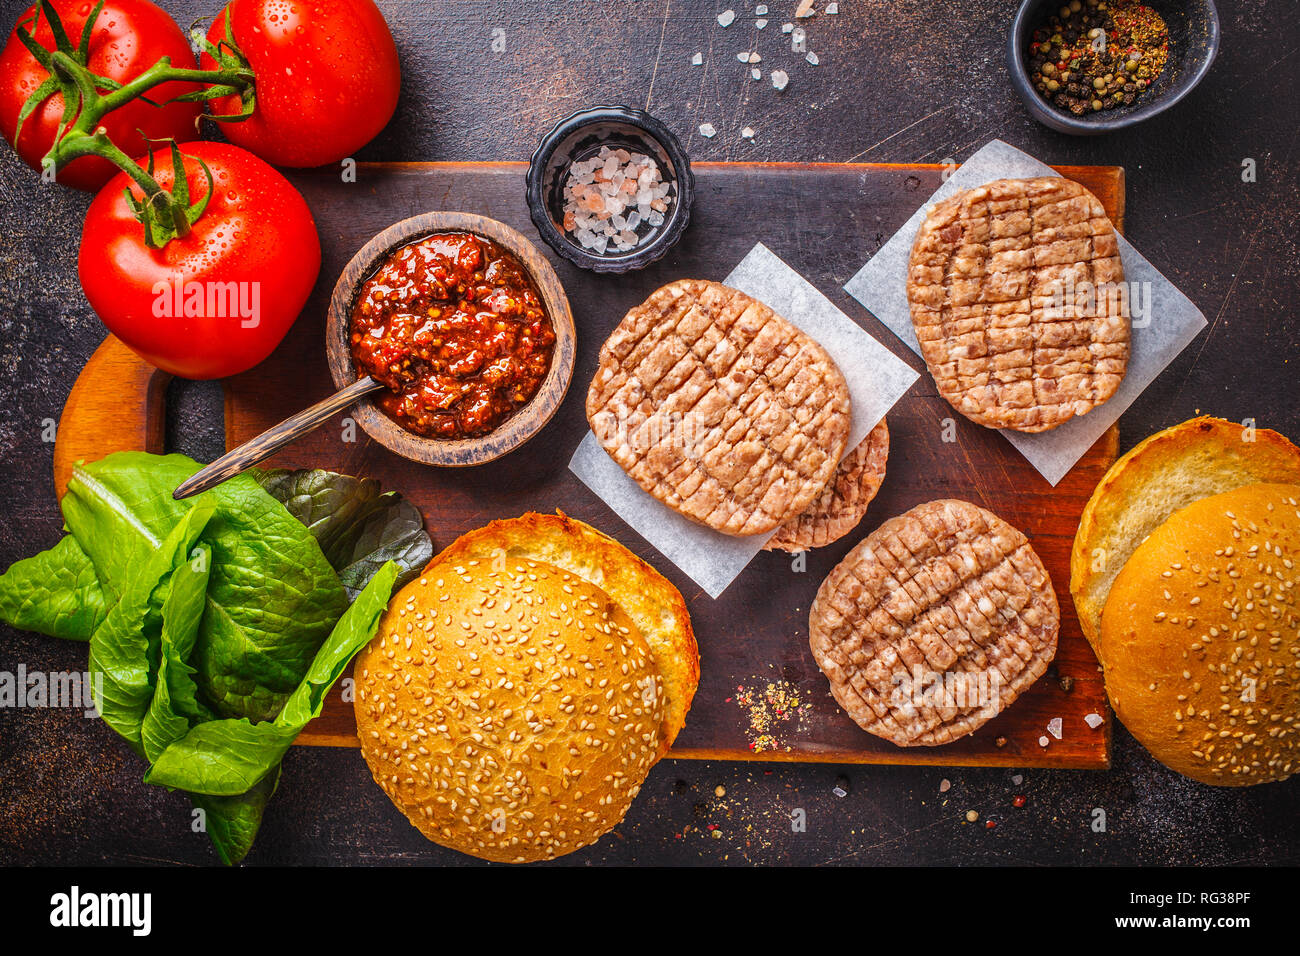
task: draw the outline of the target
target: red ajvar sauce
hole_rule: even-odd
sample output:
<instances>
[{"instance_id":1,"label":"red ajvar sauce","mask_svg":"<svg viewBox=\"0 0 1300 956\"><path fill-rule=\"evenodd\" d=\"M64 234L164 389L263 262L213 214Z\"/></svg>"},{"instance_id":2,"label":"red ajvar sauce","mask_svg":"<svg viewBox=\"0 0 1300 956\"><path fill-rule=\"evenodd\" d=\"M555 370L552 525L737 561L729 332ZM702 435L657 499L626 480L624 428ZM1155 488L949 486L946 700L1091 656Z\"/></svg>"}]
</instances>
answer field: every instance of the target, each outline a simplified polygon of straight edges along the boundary
<instances>
[{"instance_id":1,"label":"red ajvar sauce","mask_svg":"<svg viewBox=\"0 0 1300 956\"><path fill-rule=\"evenodd\" d=\"M351 315L351 351L359 373L368 374L389 387L375 399L381 410L405 429L427 437L457 439L485 435L533 398L548 372L556 335L533 282L517 259L495 243L468 233L442 233L427 237L397 249L362 286Z\"/></svg>"}]
</instances>

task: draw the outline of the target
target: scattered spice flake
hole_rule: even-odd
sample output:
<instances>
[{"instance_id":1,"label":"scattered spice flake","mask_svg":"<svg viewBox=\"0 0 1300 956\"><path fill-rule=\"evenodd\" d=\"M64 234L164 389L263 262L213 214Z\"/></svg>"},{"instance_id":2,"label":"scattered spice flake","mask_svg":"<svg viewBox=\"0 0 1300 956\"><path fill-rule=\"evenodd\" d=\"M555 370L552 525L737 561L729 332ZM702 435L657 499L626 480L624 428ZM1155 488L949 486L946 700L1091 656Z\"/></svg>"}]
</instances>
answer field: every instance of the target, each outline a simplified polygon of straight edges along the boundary
<instances>
[{"instance_id":1,"label":"scattered spice flake","mask_svg":"<svg viewBox=\"0 0 1300 956\"><path fill-rule=\"evenodd\" d=\"M712 138L716 133L715 127L709 123L704 123L699 126L699 133L706 138Z\"/></svg>"},{"instance_id":2,"label":"scattered spice flake","mask_svg":"<svg viewBox=\"0 0 1300 956\"><path fill-rule=\"evenodd\" d=\"M722 785L718 785L715 789L715 796L722 799L726 794L726 788Z\"/></svg>"},{"instance_id":3,"label":"scattered spice flake","mask_svg":"<svg viewBox=\"0 0 1300 956\"><path fill-rule=\"evenodd\" d=\"M1058 740L1062 739L1062 735L1063 723L1062 718L1056 717L1048 722L1047 729L1050 734Z\"/></svg>"},{"instance_id":4,"label":"scattered spice flake","mask_svg":"<svg viewBox=\"0 0 1300 956\"><path fill-rule=\"evenodd\" d=\"M805 58L808 63L815 66L819 64L819 59L816 53L809 51Z\"/></svg>"},{"instance_id":5,"label":"scattered spice flake","mask_svg":"<svg viewBox=\"0 0 1300 956\"><path fill-rule=\"evenodd\" d=\"M794 14L795 18L805 18L813 16L815 12L815 0L801 0Z\"/></svg>"},{"instance_id":6,"label":"scattered spice flake","mask_svg":"<svg viewBox=\"0 0 1300 956\"><path fill-rule=\"evenodd\" d=\"M698 66L703 64L703 57L702 53L698 52L691 58L691 65Z\"/></svg>"},{"instance_id":7,"label":"scattered spice flake","mask_svg":"<svg viewBox=\"0 0 1300 956\"><path fill-rule=\"evenodd\" d=\"M966 812L966 820L969 822L976 822L979 818L979 813L973 809Z\"/></svg>"},{"instance_id":8,"label":"scattered spice flake","mask_svg":"<svg viewBox=\"0 0 1300 956\"><path fill-rule=\"evenodd\" d=\"M986 830L992 830L997 826L996 822L992 820L988 820L985 824Z\"/></svg>"},{"instance_id":9,"label":"scattered spice flake","mask_svg":"<svg viewBox=\"0 0 1300 956\"><path fill-rule=\"evenodd\" d=\"M941 782L939 786L939 792L944 793L951 789L952 785L950 779L944 778Z\"/></svg>"},{"instance_id":10,"label":"scattered spice flake","mask_svg":"<svg viewBox=\"0 0 1300 956\"><path fill-rule=\"evenodd\" d=\"M1003 736L998 736L994 742L996 747L1000 749L1005 747L1007 743L1007 738Z\"/></svg>"},{"instance_id":11,"label":"scattered spice flake","mask_svg":"<svg viewBox=\"0 0 1300 956\"><path fill-rule=\"evenodd\" d=\"M1103 717L1099 714L1095 713L1090 713L1084 716L1085 723L1092 729L1098 728L1104 721Z\"/></svg>"},{"instance_id":12,"label":"scattered spice flake","mask_svg":"<svg viewBox=\"0 0 1300 956\"><path fill-rule=\"evenodd\" d=\"M723 27L728 27L734 22L736 15L734 10L729 9L717 15L717 22Z\"/></svg>"},{"instance_id":13,"label":"scattered spice flake","mask_svg":"<svg viewBox=\"0 0 1300 956\"><path fill-rule=\"evenodd\" d=\"M779 91L784 90L788 84L789 78L787 72L780 70L775 70L770 75L772 86Z\"/></svg>"},{"instance_id":14,"label":"scattered spice flake","mask_svg":"<svg viewBox=\"0 0 1300 956\"><path fill-rule=\"evenodd\" d=\"M1027 798L1023 795L1016 795L1013 800L1013 806L1020 808L1024 807L1027 802Z\"/></svg>"},{"instance_id":15,"label":"scattered spice flake","mask_svg":"<svg viewBox=\"0 0 1300 956\"><path fill-rule=\"evenodd\" d=\"M747 711L749 744L748 749L755 753L777 750L789 751L791 747L776 736L776 731L798 723L799 718L811 709L811 704L803 701L795 687L790 682L767 682L761 690L737 686L736 703Z\"/></svg>"}]
</instances>

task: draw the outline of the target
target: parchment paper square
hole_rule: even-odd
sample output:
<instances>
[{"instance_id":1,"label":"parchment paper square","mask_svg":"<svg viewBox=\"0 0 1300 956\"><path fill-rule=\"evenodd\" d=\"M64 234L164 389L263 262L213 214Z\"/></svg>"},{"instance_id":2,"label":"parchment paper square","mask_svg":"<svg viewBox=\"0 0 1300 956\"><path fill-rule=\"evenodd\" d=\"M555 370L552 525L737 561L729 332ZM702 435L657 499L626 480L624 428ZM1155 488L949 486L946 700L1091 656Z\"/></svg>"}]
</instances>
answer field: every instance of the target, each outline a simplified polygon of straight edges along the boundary
<instances>
[{"instance_id":1,"label":"parchment paper square","mask_svg":"<svg viewBox=\"0 0 1300 956\"><path fill-rule=\"evenodd\" d=\"M919 375L835 306L811 284L760 242L722 282L755 297L820 343L837 363L848 383L853 406L848 449L855 447L916 380ZM612 460L589 430L570 460L569 468L628 524L715 599L722 593L748 564L773 533L740 537L725 535L688 520L649 495Z\"/></svg>"},{"instance_id":2,"label":"parchment paper square","mask_svg":"<svg viewBox=\"0 0 1300 956\"><path fill-rule=\"evenodd\" d=\"M1000 432L1054 487L1169 363L1194 339L1207 322L1201 311L1122 236L1118 237L1126 281L1150 289L1150 314L1132 324L1131 353L1126 375L1115 395L1101 406L1050 431L1030 434L1004 429ZM930 206L959 191L1002 178L1023 178L1060 175L1044 163L1000 140L991 141L960 166L843 288L919 355L906 292L908 263L915 235Z\"/></svg>"}]
</instances>

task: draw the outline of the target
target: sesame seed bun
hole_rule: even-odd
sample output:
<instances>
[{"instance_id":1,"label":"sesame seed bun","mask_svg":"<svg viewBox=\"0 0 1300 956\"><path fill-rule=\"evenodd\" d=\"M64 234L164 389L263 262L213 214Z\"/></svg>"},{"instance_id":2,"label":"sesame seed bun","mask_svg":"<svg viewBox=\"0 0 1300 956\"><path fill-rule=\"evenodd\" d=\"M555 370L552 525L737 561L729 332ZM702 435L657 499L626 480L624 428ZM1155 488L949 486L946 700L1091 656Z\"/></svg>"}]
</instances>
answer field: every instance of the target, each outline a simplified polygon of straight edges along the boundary
<instances>
[{"instance_id":1,"label":"sesame seed bun","mask_svg":"<svg viewBox=\"0 0 1300 956\"><path fill-rule=\"evenodd\" d=\"M1098 484L1082 515L1072 548L1070 589L1084 634L1097 651L1102 613L1112 582L1139 545L1173 513L1199 499L1258 482L1300 483L1300 449L1279 433L1266 429L1246 429L1242 424L1211 417L1198 417L1160 432L1146 439L1117 461Z\"/></svg>"},{"instance_id":2,"label":"sesame seed bun","mask_svg":"<svg viewBox=\"0 0 1300 956\"><path fill-rule=\"evenodd\" d=\"M579 522L559 516L527 515L466 534L432 561L421 576L395 595L374 639L357 659L355 710L363 754L377 782L418 829L436 843L485 859L507 863L552 859L590 844L617 825L684 718L698 679L698 656L683 601L670 584L620 545ZM635 600L623 601L640 583Z\"/></svg>"},{"instance_id":3,"label":"sesame seed bun","mask_svg":"<svg viewBox=\"0 0 1300 956\"><path fill-rule=\"evenodd\" d=\"M661 730L659 753L665 756L684 724L700 678L698 649L685 601L677 588L650 565L615 540L585 523L561 514L549 515L529 512L516 519L495 521L460 537L434 559L435 563L491 560L504 556L544 562L562 568L605 591L633 620L649 647L665 683L665 717Z\"/></svg>"},{"instance_id":4,"label":"sesame seed bun","mask_svg":"<svg viewBox=\"0 0 1300 956\"><path fill-rule=\"evenodd\" d=\"M1300 511L1300 484L1257 483L1200 499L1174 513L1135 550L1114 580L1101 617L1100 650L1110 702L1120 720L1157 759L1181 774L1211 785L1242 786L1286 779L1300 768Z\"/></svg>"}]
</instances>

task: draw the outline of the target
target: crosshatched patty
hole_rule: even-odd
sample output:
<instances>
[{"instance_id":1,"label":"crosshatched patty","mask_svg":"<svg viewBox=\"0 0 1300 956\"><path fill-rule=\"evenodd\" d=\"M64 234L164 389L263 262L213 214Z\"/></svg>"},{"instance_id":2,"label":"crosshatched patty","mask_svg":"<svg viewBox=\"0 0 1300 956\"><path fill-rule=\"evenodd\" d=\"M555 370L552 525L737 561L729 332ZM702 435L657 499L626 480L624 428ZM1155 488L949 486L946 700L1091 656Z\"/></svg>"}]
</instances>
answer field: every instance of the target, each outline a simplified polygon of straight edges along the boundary
<instances>
[{"instance_id":1,"label":"crosshatched patty","mask_svg":"<svg viewBox=\"0 0 1300 956\"><path fill-rule=\"evenodd\" d=\"M603 346L587 399L587 416L592 430L610 456L646 491L692 520L728 534L747 535L770 531L808 508L830 481L844 452L850 424L850 400L847 382L827 352L816 342L752 297L715 282L685 279L664 286L627 314Z\"/></svg>"},{"instance_id":2,"label":"crosshatched patty","mask_svg":"<svg viewBox=\"0 0 1300 956\"><path fill-rule=\"evenodd\" d=\"M1125 375L1130 349L1129 312L1117 236L1099 201L1085 188L1060 176L998 181L956 194L933 207L919 230L911 254L907 287L913 324L926 362L941 395L966 417L982 425L1035 433L1051 429L1102 404L1113 395Z\"/></svg>"},{"instance_id":3,"label":"crosshatched patty","mask_svg":"<svg viewBox=\"0 0 1300 956\"><path fill-rule=\"evenodd\" d=\"M973 732L1007 706L1043 673L1055 655L1060 611L1049 576L1024 535L990 512L964 501L947 499L928 502L882 524L847 555L821 585L810 612L810 646L838 704L864 729L900 746L940 745Z\"/></svg>"},{"instance_id":4,"label":"crosshatched patty","mask_svg":"<svg viewBox=\"0 0 1300 956\"><path fill-rule=\"evenodd\" d=\"M885 418L881 420L856 447L844 457L831 481L808 509L780 527L764 546L765 550L782 550L793 553L830 544L852 531L862 519L884 480L889 449L889 433Z\"/></svg>"}]
</instances>

